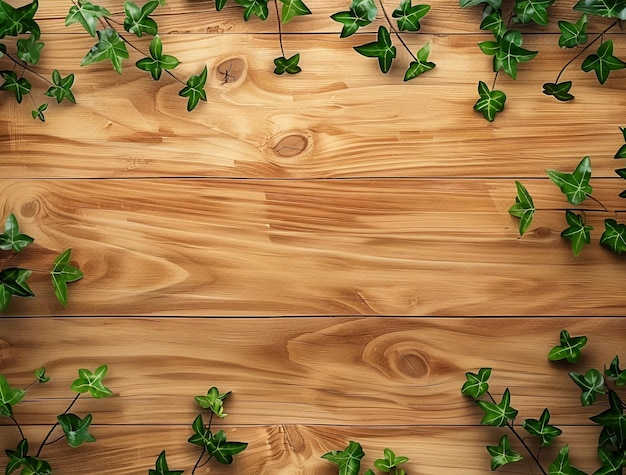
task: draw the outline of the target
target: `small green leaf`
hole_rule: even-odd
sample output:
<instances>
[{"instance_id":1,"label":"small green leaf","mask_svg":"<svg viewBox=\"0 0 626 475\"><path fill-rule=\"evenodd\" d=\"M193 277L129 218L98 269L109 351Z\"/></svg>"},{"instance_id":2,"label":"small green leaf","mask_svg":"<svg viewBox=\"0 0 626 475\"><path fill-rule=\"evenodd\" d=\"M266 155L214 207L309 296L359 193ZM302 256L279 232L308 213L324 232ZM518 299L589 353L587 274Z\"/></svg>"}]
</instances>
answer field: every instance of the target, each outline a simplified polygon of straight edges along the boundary
<instances>
[{"instance_id":1,"label":"small green leaf","mask_svg":"<svg viewBox=\"0 0 626 475\"><path fill-rule=\"evenodd\" d=\"M140 8L133 2L129 0L125 0L124 7L125 12L124 27L125 31L135 34L138 37L142 37L144 33L153 36L158 34L158 25L149 15L153 13L155 9L159 7L159 2L156 0L149 1Z\"/></svg>"},{"instance_id":2,"label":"small green leaf","mask_svg":"<svg viewBox=\"0 0 626 475\"><path fill-rule=\"evenodd\" d=\"M45 103L37 107L38 108L31 111L31 113L34 120L38 119L42 122L45 122L45 117L44 113L47 109L49 104Z\"/></svg>"},{"instance_id":3,"label":"small green leaf","mask_svg":"<svg viewBox=\"0 0 626 475\"><path fill-rule=\"evenodd\" d=\"M62 77L58 70L55 69L52 74L52 80L54 85L49 88L45 93L47 96L56 98L58 104L65 99L75 104L76 102L75 98L71 90L75 78L74 74L70 74L66 77Z\"/></svg>"},{"instance_id":4,"label":"small green leaf","mask_svg":"<svg viewBox=\"0 0 626 475\"><path fill-rule=\"evenodd\" d=\"M466 372L466 381L463 386L461 392L463 396L470 397L474 399L478 399L489 390L488 380L491 374L491 368L480 368L477 374L470 372Z\"/></svg>"},{"instance_id":5,"label":"small green leaf","mask_svg":"<svg viewBox=\"0 0 626 475\"><path fill-rule=\"evenodd\" d=\"M517 18L523 24L532 22L545 27L548 23L548 14L547 10L556 0L519 0L515 2L514 10Z\"/></svg>"},{"instance_id":6,"label":"small green leaf","mask_svg":"<svg viewBox=\"0 0 626 475\"><path fill-rule=\"evenodd\" d=\"M281 22L286 23L296 16L301 16L308 15L312 13L306 5L303 0L280 0L283 5L282 9Z\"/></svg>"},{"instance_id":7,"label":"small green leaf","mask_svg":"<svg viewBox=\"0 0 626 475\"><path fill-rule=\"evenodd\" d=\"M519 232L521 237L526 232L532 221L535 211L534 203L531 196L525 187L519 181L515 181L517 190L516 203L510 207L508 211L512 216L520 218L519 227Z\"/></svg>"},{"instance_id":8,"label":"small green leaf","mask_svg":"<svg viewBox=\"0 0 626 475\"><path fill-rule=\"evenodd\" d=\"M495 53L493 60L493 71L497 72L502 69L507 75L516 80L517 68L517 64L523 62L527 62L531 60L536 56L538 52L525 49L521 47L522 41L522 37L520 32L515 30L509 30L502 37L498 37L496 41L498 49Z\"/></svg>"},{"instance_id":9,"label":"small green leaf","mask_svg":"<svg viewBox=\"0 0 626 475\"><path fill-rule=\"evenodd\" d=\"M38 383L46 383L50 381L50 377L46 376L46 371L44 367L42 367L35 370L34 373Z\"/></svg>"},{"instance_id":10,"label":"small green leaf","mask_svg":"<svg viewBox=\"0 0 626 475\"><path fill-rule=\"evenodd\" d=\"M245 450L248 444L243 442L231 442L226 440L226 436L224 431L220 430L211 438L206 448L209 454L216 459L219 463L227 465L233 463L233 456Z\"/></svg>"},{"instance_id":11,"label":"small green leaf","mask_svg":"<svg viewBox=\"0 0 626 475\"><path fill-rule=\"evenodd\" d=\"M476 6L481 4L485 4L489 6L495 10L501 9L502 0L460 0L459 3L461 8L468 8Z\"/></svg>"},{"instance_id":12,"label":"small green leaf","mask_svg":"<svg viewBox=\"0 0 626 475\"><path fill-rule=\"evenodd\" d=\"M94 436L90 433L88 429L92 421L92 415L89 414L83 419L76 415L71 413L66 413L56 417L65 434L68 444L72 447L78 447L85 442L95 442L96 440Z\"/></svg>"},{"instance_id":13,"label":"small green leaf","mask_svg":"<svg viewBox=\"0 0 626 475\"><path fill-rule=\"evenodd\" d=\"M0 271L0 284L4 286L11 294L21 297L31 297L35 295L28 286L26 282L32 273L32 271L27 269L13 268L8 268Z\"/></svg>"},{"instance_id":14,"label":"small green leaf","mask_svg":"<svg viewBox=\"0 0 626 475\"><path fill-rule=\"evenodd\" d=\"M9 460L6 466L5 475L9 475L23 466L27 461L28 447L28 443L26 439L22 439L18 444L16 451L10 450L5 450L6 455L8 456Z\"/></svg>"},{"instance_id":15,"label":"small green leaf","mask_svg":"<svg viewBox=\"0 0 626 475\"><path fill-rule=\"evenodd\" d=\"M22 77L18 78L17 74L13 71L0 71L0 75L2 76L5 81L1 86L0 84L0 90L5 90L13 92L18 103L22 102L23 97L29 93L32 87L29 81Z\"/></svg>"},{"instance_id":16,"label":"small green leaf","mask_svg":"<svg viewBox=\"0 0 626 475\"><path fill-rule=\"evenodd\" d=\"M474 106L474 110L482 113L485 119L491 122L495 119L496 114L504 110L506 100L506 96L504 92L497 90L490 91L487 85L483 81L479 81L478 90L479 94L479 98Z\"/></svg>"},{"instance_id":17,"label":"small green leaf","mask_svg":"<svg viewBox=\"0 0 626 475\"><path fill-rule=\"evenodd\" d=\"M571 337L567 330L561 330L560 335L560 345L552 348L547 356L550 361L557 361L565 359L571 363L575 363L579 361L581 356L581 349L587 344L587 337L583 336Z\"/></svg>"},{"instance_id":18,"label":"small green leaf","mask_svg":"<svg viewBox=\"0 0 626 475\"><path fill-rule=\"evenodd\" d=\"M376 468L384 472L389 473L392 469L396 469L402 464L406 463L410 458L403 456L396 456L394 452L390 448L385 448L383 454L384 458L379 459L375 460L374 465Z\"/></svg>"},{"instance_id":19,"label":"small green leaf","mask_svg":"<svg viewBox=\"0 0 626 475\"><path fill-rule=\"evenodd\" d=\"M523 427L528 433L537 438L541 439L541 445L545 447L551 445L553 439L561 435L562 434L562 430L554 426L549 424L550 418L549 410L546 408L542 413L539 420L533 419L527 419L523 421Z\"/></svg>"},{"instance_id":20,"label":"small green leaf","mask_svg":"<svg viewBox=\"0 0 626 475\"><path fill-rule=\"evenodd\" d=\"M613 55L613 40L607 40L600 45L596 53L586 57L581 66L582 70L585 72L595 71L598 80L600 84L604 84L608 78L611 71L620 70L626 68L626 63Z\"/></svg>"},{"instance_id":21,"label":"small green leaf","mask_svg":"<svg viewBox=\"0 0 626 475\"><path fill-rule=\"evenodd\" d=\"M569 93L572 85L572 81L566 81L559 83L543 83L543 93L547 95L555 97L557 100L565 102L574 99L573 95Z\"/></svg>"},{"instance_id":22,"label":"small green leaf","mask_svg":"<svg viewBox=\"0 0 626 475\"><path fill-rule=\"evenodd\" d=\"M620 367L619 357L617 354L612 361L609 368L605 370L605 375L606 377L615 379L615 383L618 387L626 385L626 369L622 370Z\"/></svg>"},{"instance_id":23,"label":"small green leaf","mask_svg":"<svg viewBox=\"0 0 626 475\"><path fill-rule=\"evenodd\" d=\"M559 21L558 26L561 32L559 39L559 46L562 48L573 48L587 42L588 37L586 33L588 22L587 14L583 14L579 20L575 23L571 23L566 21Z\"/></svg>"},{"instance_id":24,"label":"small green leaf","mask_svg":"<svg viewBox=\"0 0 626 475\"><path fill-rule=\"evenodd\" d=\"M372 0L353 0L350 9L351 10L338 12L332 15L331 14L331 19L342 24L343 26L340 36L342 38L350 36L358 31L362 27L368 25L373 22L376 17L377 11L376 3Z\"/></svg>"},{"instance_id":25,"label":"small green leaf","mask_svg":"<svg viewBox=\"0 0 626 475\"><path fill-rule=\"evenodd\" d=\"M192 76L188 79L187 84L184 88L179 91L179 96L188 98L187 110L190 111L194 110L200 100L205 101L207 100L206 92L204 89L207 78L207 67L205 66L201 74Z\"/></svg>"},{"instance_id":26,"label":"small green leaf","mask_svg":"<svg viewBox=\"0 0 626 475\"><path fill-rule=\"evenodd\" d=\"M490 401L477 400L476 403L481 410L485 413L480 424L485 425L499 427L503 427L507 424L509 420L513 420L517 415L518 411L510 406L510 390L507 388L500 403L496 404Z\"/></svg>"},{"instance_id":27,"label":"small green leaf","mask_svg":"<svg viewBox=\"0 0 626 475\"><path fill-rule=\"evenodd\" d=\"M301 69L298 64L299 63L300 55L296 54L289 58L284 57L278 57L274 59L275 68L274 70L274 74L281 75L285 73L291 74L295 74L300 73Z\"/></svg>"},{"instance_id":28,"label":"small green leaf","mask_svg":"<svg viewBox=\"0 0 626 475\"><path fill-rule=\"evenodd\" d=\"M423 18L430 10L430 5L424 4L412 5L412 0L401 0L399 7L394 10L392 17L397 19L397 23L399 31L411 31L415 32L420 30L421 26L419 20Z\"/></svg>"},{"instance_id":29,"label":"small green leaf","mask_svg":"<svg viewBox=\"0 0 626 475\"><path fill-rule=\"evenodd\" d=\"M595 471L593 475L622 475L622 466L626 465L626 453L623 451L619 451L618 453L614 453L601 446L598 446L598 457L603 465L599 469Z\"/></svg>"},{"instance_id":30,"label":"small green leaf","mask_svg":"<svg viewBox=\"0 0 626 475\"><path fill-rule=\"evenodd\" d=\"M244 7L244 20L247 21L249 20L250 16L254 15L263 21L267 19L269 13L268 4L268 0L235 0L238 4Z\"/></svg>"},{"instance_id":31,"label":"small green leaf","mask_svg":"<svg viewBox=\"0 0 626 475\"><path fill-rule=\"evenodd\" d=\"M68 14L65 19L65 27L75 23L80 23L84 28L92 37L96 37L96 29L100 18L105 18L111 15L109 11L105 8L95 5L88 1L83 0L79 0L78 5L74 4L70 9Z\"/></svg>"},{"instance_id":32,"label":"small green leaf","mask_svg":"<svg viewBox=\"0 0 626 475\"><path fill-rule=\"evenodd\" d=\"M578 11L607 18L617 18L622 20L626 20L626 1L622 0L579 0L573 8Z\"/></svg>"},{"instance_id":33,"label":"small green leaf","mask_svg":"<svg viewBox=\"0 0 626 475\"><path fill-rule=\"evenodd\" d=\"M501 438L497 446L487 446L487 450L491 456L491 470L494 471L504 465L522 460L523 457L518 453L512 450L511 451L510 442L508 437L505 433Z\"/></svg>"},{"instance_id":34,"label":"small green leaf","mask_svg":"<svg viewBox=\"0 0 626 475\"><path fill-rule=\"evenodd\" d=\"M502 13L499 9L495 9L483 18L480 25L480 29L483 30L491 31L496 39L503 36L507 30L506 23L502 17ZM497 42L492 42L495 43L497 46Z\"/></svg>"},{"instance_id":35,"label":"small green leaf","mask_svg":"<svg viewBox=\"0 0 626 475\"><path fill-rule=\"evenodd\" d=\"M417 60L415 61L411 61L408 68L405 72L404 81L410 80L422 74L435 68L436 67L435 63L428 61L428 57L430 53L430 44L428 43L418 51L416 56Z\"/></svg>"},{"instance_id":36,"label":"small green leaf","mask_svg":"<svg viewBox=\"0 0 626 475\"><path fill-rule=\"evenodd\" d=\"M321 458L328 460L338 466L339 470L339 475L359 475L361 460L365 454L361 446L358 442L350 441L347 447L342 451L334 451L328 452L321 456Z\"/></svg>"},{"instance_id":37,"label":"small green leaf","mask_svg":"<svg viewBox=\"0 0 626 475\"><path fill-rule=\"evenodd\" d=\"M389 30L383 26L379 26L377 36L377 41L354 47L355 50L360 54L364 56L378 58L380 70L384 73L388 72L395 57L397 52L391 41Z\"/></svg>"},{"instance_id":38,"label":"small green leaf","mask_svg":"<svg viewBox=\"0 0 626 475\"><path fill-rule=\"evenodd\" d=\"M78 371L79 377L71 384L71 389L79 393L84 393L88 392L93 397L99 399L110 396L114 393L111 390L103 384L103 380L108 371L108 365L100 365L93 373L86 369L79 369Z\"/></svg>"},{"instance_id":39,"label":"small green leaf","mask_svg":"<svg viewBox=\"0 0 626 475\"><path fill-rule=\"evenodd\" d=\"M585 224L583 216L577 214L570 210L566 210L566 219L569 225L569 227L560 233L562 237L571 241L572 243L572 251L574 256L578 256L585 245L590 244L591 240L590 232L594 227Z\"/></svg>"},{"instance_id":40,"label":"small green leaf","mask_svg":"<svg viewBox=\"0 0 626 475\"><path fill-rule=\"evenodd\" d=\"M17 47L17 54L20 59L25 62L29 64L33 65L38 63L40 59L40 55L41 51L44 46L44 42L38 42L36 35L31 33L27 39L22 38L18 39L16 43Z\"/></svg>"},{"instance_id":41,"label":"small green leaf","mask_svg":"<svg viewBox=\"0 0 626 475\"><path fill-rule=\"evenodd\" d=\"M80 270L69 263L71 256L71 249L67 249L56 258L52 269L50 273L56 296L59 302L65 306L67 306L68 300L68 294L67 283L73 282L81 279L84 275Z\"/></svg>"},{"instance_id":42,"label":"small green leaf","mask_svg":"<svg viewBox=\"0 0 626 475\"><path fill-rule=\"evenodd\" d=\"M158 35L152 39L150 46L150 53L151 57L146 57L139 60L136 63L137 68L150 72L154 80L159 80L163 70L170 70L175 68L180 64L178 59L176 57L169 55L164 55L162 52L162 41Z\"/></svg>"},{"instance_id":43,"label":"small green leaf","mask_svg":"<svg viewBox=\"0 0 626 475\"><path fill-rule=\"evenodd\" d=\"M149 475L179 475L185 472L182 470L170 470L167 463L166 458L166 453L164 449L158 457L155 464L155 469L149 469Z\"/></svg>"},{"instance_id":44,"label":"small green leaf","mask_svg":"<svg viewBox=\"0 0 626 475\"><path fill-rule=\"evenodd\" d=\"M582 406L588 406L594 403L598 394L602 395L605 391L605 385L604 378L601 372L594 368L590 368L584 375L572 372L568 373L570 377L582 390L580 398Z\"/></svg>"},{"instance_id":45,"label":"small green leaf","mask_svg":"<svg viewBox=\"0 0 626 475\"><path fill-rule=\"evenodd\" d=\"M569 446L565 445L560 451L557 457L554 461L549 468L549 475L587 475L586 473L578 469L570 464L569 459Z\"/></svg>"},{"instance_id":46,"label":"small green leaf","mask_svg":"<svg viewBox=\"0 0 626 475\"><path fill-rule=\"evenodd\" d=\"M201 413L193 420L192 427L194 433L188 440L189 443L200 446L206 448L209 444L212 437L212 432L205 426Z\"/></svg>"},{"instance_id":47,"label":"small green leaf","mask_svg":"<svg viewBox=\"0 0 626 475\"><path fill-rule=\"evenodd\" d=\"M225 393L219 393L219 390L215 387L211 387L205 396L195 396L195 400L201 407L205 409L209 409L216 415L221 418L225 418L228 414L224 413L223 401L231 394L231 390Z\"/></svg>"},{"instance_id":48,"label":"small green leaf","mask_svg":"<svg viewBox=\"0 0 626 475\"><path fill-rule=\"evenodd\" d=\"M50 465L47 461L35 458L31 456L27 456L23 463L23 467L22 471L20 475L49 475L52 473L52 469Z\"/></svg>"},{"instance_id":49,"label":"small green leaf","mask_svg":"<svg viewBox=\"0 0 626 475\"><path fill-rule=\"evenodd\" d=\"M26 392L24 390L12 388L4 376L0 374L0 415L9 417L13 416L12 407L21 402L25 396Z\"/></svg>"},{"instance_id":50,"label":"small green leaf","mask_svg":"<svg viewBox=\"0 0 626 475\"><path fill-rule=\"evenodd\" d=\"M617 393L613 390L609 390L608 395L610 408L597 415L590 418L590 420L599 425L604 427L605 431L614 435L615 444L607 444L607 448L610 445L616 445L623 452L623 446L626 439L626 417L624 414L624 404Z\"/></svg>"},{"instance_id":51,"label":"small green leaf","mask_svg":"<svg viewBox=\"0 0 626 475\"><path fill-rule=\"evenodd\" d=\"M0 235L0 250L4 250L6 251L11 250L17 253L21 252L26 247L34 242L34 239L26 234L20 233L19 228L19 224L14 214L10 214L5 221L5 228L4 233Z\"/></svg>"},{"instance_id":52,"label":"small green leaf","mask_svg":"<svg viewBox=\"0 0 626 475\"><path fill-rule=\"evenodd\" d=\"M618 223L613 219L605 219L605 230L602 235L600 240L600 244L609 248L617 255L621 255L626 249L626 224Z\"/></svg>"},{"instance_id":53,"label":"small green leaf","mask_svg":"<svg viewBox=\"0 0 626 475\"><path fill-rule=\"evenodd\" d=\"M591 165L589 156L585 156L580 162L572 173L565 173L547 169L547 173L550 178L560 189L562 193L566 196L569 203L577 205L584 201L592 192L592 188L589 183L591 176Z\"/></svg>"},{"instance_id":54,"label":"small green leaf","mask_svg":"<svg viewBox=\"0 0 626 475\"><path fill-rule=\"evenodd\" d=\"M108 59L110 60L116 72L121 75L122 69L122 61L129 58L129 54L127 50L126 45L117 32L111 28L97 31L98 41L85 56L79 66L85 66Z\"/></svg>"}]
</instances>

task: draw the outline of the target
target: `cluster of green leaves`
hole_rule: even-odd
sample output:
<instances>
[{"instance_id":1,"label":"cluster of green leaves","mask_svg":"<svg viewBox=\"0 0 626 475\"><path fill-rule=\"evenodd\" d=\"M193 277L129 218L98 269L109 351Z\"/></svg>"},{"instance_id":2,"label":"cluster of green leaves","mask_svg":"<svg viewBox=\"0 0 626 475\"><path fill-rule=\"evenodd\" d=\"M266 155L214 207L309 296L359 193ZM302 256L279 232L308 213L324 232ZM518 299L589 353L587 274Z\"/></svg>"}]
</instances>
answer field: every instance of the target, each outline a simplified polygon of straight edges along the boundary
<instances>
[{"instance_id":1,"label":"cluster of green leaves","mask_svg":"<svg viewBox=\"0 0 626 475\"><path fill-rule=\"evenodd\" d=\"M379 1L380 6L389 27L381 25L377 30L377 40L354 47L355 51L363 56L377 59L380 70L384 73L388 72L397 55L397 49L391 38L392 32L413 59L405 71L404 81L410 80L424 73L433 69L436 65L428 59L430 54L430 44L428 43L423 46L414 54L402 38L400 33L418 32L421 28L420 20L430 11L430 5L422 4L413 5L411 0L401 0L398 7L394 10L390 18L383 3ZM342 24L341 38L349 37L375 20L378 12L378 7L375 0L352 0L349 10L337 12L331 15L332 19ZM391 19L395 19L395 26Z\"/></svg>"},{"instance_id":2,"label":"cluster of green leaves","mask_svg":"<svg viewBox=\"0 0 626 475\"><path fill-rule=\"evenodd\" d=\"M328 452L320 457L337 465L339 475L359 475L361 467L361 459L364 457L365 453L360 443L354 441L350 441L345 449L340 451L336 450ZM374 467L382 472L394 475L406 475L405 470L399 467L410 459L404 456L398 456L389 448L384 449L383 457L374 461ZM372 469L368 469L364 475L374 475L375 473Z\"/></svg>"},{"instance_id":3,"label":"cluster of green leaves","mask_svg":"<svg viewBox=\"0 0 626 475\"><path fill-rule=\"evenodd\" d=\"M0 89L13 95L17 102L21 104L25 96L29 96L33 103L32 118L44 121L48 103L37 104L31 93L33 84L24 75L26 70L49 85L44 95L56 99L58 104L65 100L74 103L75 99L71 89L74 82L74 73L63 77L59 71L55 69L50 80L36 72L32 67L39 63L44 42L40 41L41 31L35 18L39 5L37 0L17 8L13 7L4 1L0 0L0 60L4 59L12 63L12 69L0 69L0 75L3 80ZM6 38L11 38L15 41L7 42Z\"/></svg>"},{"instance_id":4,"label":"cluster of green leaves","mask_svg":"<svg viewBox=\"0 0 626 475\"><path fill-rule=\"evenodd\" d=\"M591 160L587 155L579 163L573 172L569 173L552 170L547 170L547 174L553 183L557 185L571 205L577 206L590 197L593 201L591 181ZM572 251L575 256L579 255L584 246L591 243L591 232L594 228L586 223L585 213L574 208L565 210L565 217L568 227L562 231L561 236L571 242ZM528 229L537 210L530 194L524 185L516 180L517 195L515 203L509 209L509 213L513 216L519 218L519 232L521 237ZM620 256L626 249L626 224L619 223L613 218L604 219L605 229L600 238L600 244ZM616 159L626 158L626 143L618 150L615 156ZM621 178L626 179L626 169L620 168L615 171ZM605 213L609 211L596 200L595 200L602 207L601 212ZM621 198L626 198L626 190L619 194ZM622 133L626 142L626 130L621 128Z\"/></svg>"},{"instance_id":5,"label":"cluster of green leaves","mask_svg":"<svg viewBox=\"0 0 626 475\"><path fill-rule=\"evenodd\" d=\"M104 385L103 381L108 371L108 365L101 365L93 372L86 369L79 369L77 379L72 382L71 389L77 393L73 400L65 411L57 416L57 420L39 446L38 450L33 454L30 449L28 440L14 414L13 407L22 402L26 394L26 390L11 387L5 377L0 374L0 416L10 418L22 437L15 450L5 450L8 460L4 474L9 475L19 470L21 475L48 475L52 473L52 468L49 462L40 457L44 447L60 440L65 439L70 447L76 448L87 442L95 442L95 437L88 431L92 421L92 415L88 414L83 418L69 411L83 393L89 393L92 397L99 399L113 395L112 391ZM46 375L44 367L35 371L36 380L32 384L38 383L42 384L46 383L51 379ZM49 441L54 432L59 427L63 430L63 435L55 440Z\"/></svg>"},{"instance_id":6,"label":"cluster of green leaves","mask_svg":"<svg viewBox=\"0 0 626 475\"><path fill-rule=\"evenodd\" d=\"M29 269L14 267L7 267L8 261L35 241L32 237L20 232L19 224L14 214L10 214L5 223L5 230L0 236L0 250L7 253L0 267L0 311L5 311L8 307L12 296L25 297L31 297L35 295L26 282L33 272ZM77 281L83 277L83 273L77 268L70 264L71 254L71 249L67 249L55 258L50 274L56 297L65 307L68 302L68 292L67 283Z\"/></svg>"},{"instance_id":7,"label":"cluster of green leaves","mask_svg":"<svg viewBox=\"0 0 626 475\"><path fill-rule=\"evenodd\" d=\"M234 456L246 449L249 443L228 441L225 433L222 429L214 433L211 429L213 417L224 418L228 416L224 411L224 401L232 392L220 393L217 387L211 387L205 395L195 396L195 400L201 408L208 410L210 415L209 421L205 422L202 414L198 415L192 423L193 434L187 441L202 448L200 455L191 473L195 473L197 469L205 465L213 458L223 465L232 464ZM167 461L166 451L164 449L157 458L154 469L149 469L149 475L178 475L185 472L181 470L170 470Z\"/></svg>"},{"instance_id":8,"label":"cluster of green leaves","mask_svg":"<svg viewBox=\"0 0 626 475\"><path fill-rule=\"evenodd\" d=\"M580 403L585 407L594 404L598 396L607 396L610 408L590 418L601 430L598 440L598 455L601 465L592 475L619 475L626 466L626 416L624 412L625 406L615 389L626 384L626 370L620 368L619 357L615 356L609 366L602 371L592 368L581 374L573 371L568 373L569 377L581 390ZM491 375L491 368L481 368L477 373L467 372L461 392L464 396L471 398L482 411L481 425L507 428L524 448L543 475L588 475L584 472L570 464L569 457L569 445L564 445L546 470L540 460L540 449L536 454L514 424L519 412L511 406L511 393L506 387L500 402L496 402L489 390L489 379ZM549 446L564 432L550 423L550 412L546 407L538 419L525 419L522 423L522 427L528 435L538 440L541 448ZM561 330L560 335L560 343L549 351L547 360L554 361L566 360L571 363L578 363L581 356L581 349L587 344L587 336L572 337L567 330ZM498 445L486 447L491 457L491 469L496 470L504 465L522 460L523 456L512 448L510 436L506 433L500 437ZM614 387L609 386L610 381Z\"/></svg>"}]
</instances>

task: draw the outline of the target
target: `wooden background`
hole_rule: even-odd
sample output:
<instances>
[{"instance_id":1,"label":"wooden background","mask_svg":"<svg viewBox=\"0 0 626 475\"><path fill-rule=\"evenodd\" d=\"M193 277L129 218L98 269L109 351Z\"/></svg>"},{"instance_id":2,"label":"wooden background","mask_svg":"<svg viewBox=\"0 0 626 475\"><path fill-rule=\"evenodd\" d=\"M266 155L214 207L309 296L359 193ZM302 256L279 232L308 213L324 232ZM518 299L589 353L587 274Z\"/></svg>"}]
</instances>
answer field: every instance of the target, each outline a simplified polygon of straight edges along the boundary
<instances>
[{"instance_id":1,"label":"wooden background","mask_svg":"<svg viewBox=\"0 0 626 475\"><path fill-rule=\"evenodd\" d=\"M500 74L496 85L509 95L505 111L490 124L472 109L479 79L492 84L491 60L476 45L490 36L478 29L480 9L461 10L454 0L434 0L419 34L404 37L414 51L429 41L436 69L406 84L401 80L409 57L403 50L388 75L381 74L375 61L356 54L351 47L373 40L382 17L354 37L339 39L340 25L329 18L332 13L348 9L350 1L307 0L313 15L294 19L283 27L286 55L301 53L302 74L275 77L272 60L280 55L275 11L267 22L242 20L242 9L233 2L217 13L211 0L171 0L157 13L165 51L183 61L175 73L185 78L208 65L207 101L188 114L178 83L165 76L159 83L131 66L141 56L133 51L120 77L105 62L81 68L79 62L94 42L78 25L63 27L70 1L45 0L37 15L46 45L38 72L75 72L77 104L50 104L45 125L31 118L28 99L20 106L7 94L0 95L0 220L13 212L35 243L14 261L45 272L56 255L68 247L86 278L71 285L68 308L57 303L45 273L31 276L35 299L14 299L0 322L0 370L16 388L30 384L33 369L45 365L54 380L47 386L33 386L15 414L33 440L40 440L72 397L68 388L78 368L109 364L108 382L116 397L103 400L80 399L76 412L93 412L96 443L73 450L56 443L42 452L59 474L145 474L165 448L172 468L190 472L198 452L187 441L197 409L192 398L214 385L233 392L224 422L229 438L251 443L231 467L210 464L195 473L331 475L337 471L319 456L355 440L363 444L368 466L388 447L410 458L409 475L477 474L490 472L486 445L495 445L502 432L478 426L481 414L460 392L465 372L493 366L493 392L509 387L521 418L537 418L546 405L565 430L564 440L543 455L548 463L564 442L571 444L572 461L591 473L596 469L596 430L587 419L606 405L581 410L577 390L565 373L605 365L624 348L624 260L598 245L605 217L620 219L624 206L618 195L626 186L616 175L614 155L623 142L626 72L613 72L604 87L574 64L562 78L574 80L575 101L563 104L541 93L542 83L552 81L575 52L559 50L557 20L578 20L572 1L558 1L552 8L549 27L524 27L526 48L539 50L538 58L519 66L517 81ZM610 211L586 203L593 242L576 258L563 238L565 200L544 170L571 171L586 154L592 158L594 194ZM563 328L590 337L588 354L577 367L550 364L545 357ZM506 212L515 200L515 179L527 185L539 210L528 233L520 239L516 220ZM14 449L19 437L7 418L0 425L0 447ZM538 473L527 461L499 470L508 474ZM623 32L605 35L615 41L615 55L626 57ZM118 15L124 10L121 0L99 2ZM591 18L590 33L600 31L609 23ZM32 78L36 95L48 87ZM149 39L134 41L146 51ZM398 3L384 0L389 11Z\"/></svg>"}]
</instances>

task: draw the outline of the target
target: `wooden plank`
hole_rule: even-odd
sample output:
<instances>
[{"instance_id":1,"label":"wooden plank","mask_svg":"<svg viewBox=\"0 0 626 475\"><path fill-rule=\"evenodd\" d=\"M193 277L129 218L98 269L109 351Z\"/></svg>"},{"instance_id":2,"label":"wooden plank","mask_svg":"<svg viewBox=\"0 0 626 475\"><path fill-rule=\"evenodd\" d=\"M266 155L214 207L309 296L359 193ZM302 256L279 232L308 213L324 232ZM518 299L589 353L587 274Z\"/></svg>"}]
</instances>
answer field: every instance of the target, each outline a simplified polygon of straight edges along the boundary
<instances>
[{"instance_id":1,"label":"wooden plank","mask_svg":"<svg viewBox=\"0 0 626 475\"><path fill-rule=\"evenodd\" d=\"M624 141L620 129L626 104L623 94L614 93L626 87L626 75L617 72L601 87L594 76L574 67L562 78L574 80L576 100L563 104L541 93L542 83L553 80L573 53L561 51L549 35L531 36L524 45L542 51L532 63L520 65L516 82L500 73L497 85L508 94L507 108L492 125L471 109L477 98L477 81L493 82L490 59L479 50L476 42L488 39L488 35L425 35L412 43L415 48L429 41L436 69L406 84L401 80L409 56L401 51L397 65L386 76L379 72L376 61L357 54L351 49L365 38L347 38L338 46L337 39L325 34L291 36L285 40L287 49L301 52L303 73L289 78L273 75L273 60L279 52L275 35L171 35L166 38L165 52L178 55L183 63L177 70L183 79L209 65L208 101L191 113L186 112L185 100L177 95L182 85L168 77L157 83L129 62L120 78L105 62L81 68L77 64L94 42L88 35L60 34L44 36L47 54L37 70L48 76L56 66L65 74L75 71L77 104L51 104L45 125L32 119L29 104L18 104L6 94L0 106L1 177L5 178L215 176L249 178L410 177L545 177L545 169L572 170L583 156L592 156L595 176L616 178L614 155ZM34 96L43 101L47 84L35 82ZM616 42L615 55L623 54L621 42ZM226 69L231 72L227 83L224 79Z\"/></svg>"},{"instance_id":2,"label":"wooden plank","mask_svg":"<svg viewBox=\"0 0 626 475\"><path fill-rule=\"evenodd\" d=\"M142 318L96 317L84 318L0 319L0 371L14 387L25 387L33 381L33 369L44 366L52 379L48 384L29 387L26 400L16 408L15 415L25 425L47 424L66 408L74 394L68 389L82 367L92 371L101 364L108 364L107 386L114 392L114 397L98 400L82 396L72 410L93 413L97 425L187 425L196 417L199 407L193 399L213 386L233 392L227 403L227 425L274 425L363 426L384 430L430 426L478 426L483 413L471 401L460 394L466 371L477 372L480 367L492 367L490 389L498 401L507 387L511 390L513 407L520 411L519 418L538 418L545 407L549 407L554 425L590 425L588 418L609 407L605 398L590 407L580 407L580 390L568 377L569 370L580 373L609 364L616 355L624 355L625 318L479 318L475 319L370 317L362 318L287 317L277 318ZM548 362L548 351L559 342L559 332L566 328L572 336L587 335L589 339L580 364ZM11 425L9 419L0 419L0 424Z\"/></svg>"},{"instance_id":3,"label":"wooden plank","mask_svg":"<svg viewBox=\"0 0 626 475\"><path fill-rule=\"evenodd\" d=\"M595 196L608 208L604 213L597 203L586 204L588 224L594 226L593 241L578 258L572 255L570 243L558 235L566 226L563 209L567 205L558 188L547 179L526 182L538 209L532 227L520 240L517 220L507 213L516 196L514 180L318 180L310 181L197 179L193 180L0 180L0 209L4 218L14 212L24 232L36 238L35 246L12 260L13 264L41 271L31 278L35 299L12 299L9 315L316 315L355 314L481 316L490 315L623 315L626 299L622 288L623 260L598 244L605 220L623 212L620 181L603 181ZM58 253L72 247L74 261L87 276L71 286L70 303L66 309L55 301L46 271Z\"/></svg>"}]
</instances>

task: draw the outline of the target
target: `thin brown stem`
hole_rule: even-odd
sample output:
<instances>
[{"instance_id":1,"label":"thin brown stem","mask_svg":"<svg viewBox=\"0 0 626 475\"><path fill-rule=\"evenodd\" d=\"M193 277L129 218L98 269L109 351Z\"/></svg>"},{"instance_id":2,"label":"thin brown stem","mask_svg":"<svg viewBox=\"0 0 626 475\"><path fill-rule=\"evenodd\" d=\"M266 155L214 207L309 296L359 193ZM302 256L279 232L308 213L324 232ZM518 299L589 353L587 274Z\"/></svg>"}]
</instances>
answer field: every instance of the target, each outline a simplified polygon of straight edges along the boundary
<instances>
[{"instance_id":1,"label":"thin brown stem","mask_svg":"<svg viewBox=\"0 0 626 475\"><path fill-rule=\"evenodd\" d=\"M404 40L397 29L393 26L393 22L387 11L384 6L382 0L379 0L379 4L387 22L391 30L398 39L402 45L414 60L414 61L418 61L417 57L413 53L410 48Z\"/></svg>"}]
</instances>

